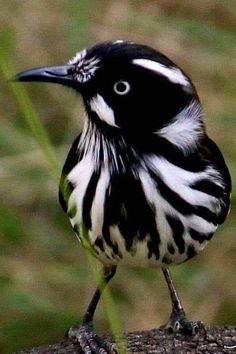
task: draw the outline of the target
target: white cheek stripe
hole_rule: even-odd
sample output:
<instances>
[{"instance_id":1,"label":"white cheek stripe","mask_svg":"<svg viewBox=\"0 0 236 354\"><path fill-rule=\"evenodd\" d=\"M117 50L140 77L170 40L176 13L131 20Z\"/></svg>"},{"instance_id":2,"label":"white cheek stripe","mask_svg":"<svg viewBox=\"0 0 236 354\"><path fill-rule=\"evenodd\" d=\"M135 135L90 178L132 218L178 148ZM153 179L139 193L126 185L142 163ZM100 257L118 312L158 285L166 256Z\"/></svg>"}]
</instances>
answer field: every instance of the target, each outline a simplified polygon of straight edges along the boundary
<instances>
[{"instance_id":1,"label":"white cheek stripe","mask_svg":"<svg viewBox=\"0 0 236 354\"><path fill-rule=\"evenodd\" d=\"M167 67L164 65L155 61L147 59L135 59L131 62L133 62L133 64L141 66L145 68L156 72L168 78L168 80L174 83L179 84L185 86L190 86L190 83L188 79L181 71L181 70L175 67Z\"/></svg>"},{"instance_id":2,"label":"white cheek stripe","mask_svg":"<svg viewBox=\"0 0 236 354\"><path fill-rule=\"evenodd\" d=\"M111 126L118 127L115 123L115 119L114 112L111 107L110 108L101 95L98 94L92 98L89 103L90 103L90 106L91 110L95 112L101 120L105 122Z\"/></svg>"}]
</instances>

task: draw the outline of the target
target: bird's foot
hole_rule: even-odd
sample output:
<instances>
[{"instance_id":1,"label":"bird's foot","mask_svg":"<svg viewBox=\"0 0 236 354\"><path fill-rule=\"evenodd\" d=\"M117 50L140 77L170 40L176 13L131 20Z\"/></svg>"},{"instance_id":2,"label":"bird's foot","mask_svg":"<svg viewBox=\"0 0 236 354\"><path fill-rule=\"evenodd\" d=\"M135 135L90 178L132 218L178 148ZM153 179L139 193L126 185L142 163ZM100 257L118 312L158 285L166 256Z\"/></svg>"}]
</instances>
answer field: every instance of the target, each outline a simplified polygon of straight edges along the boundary
<instances>
[{"instance_id":1,"label":"bird's foot","mask_svg":"<svg viewBox=\"0 0 236 354\"><path fill-rule=\"evenodd\" d=\"M165 329L166 330L170 333L179 333L177 332L183 333L187 335L194 336L198 334L202 331L205 333L206 331L203 322L199 321L189 321L186 317L185 313L182 309L178 311L173 311L171 315L169 320L166 325L160 327L161 329Z\"/></svg>"},{"instance_id":2,"label":"bird's foot","mask_svg":"<svg viewBox=\"0 0 236 354\"><path fill-rule=\"evenodd\" d=\"M79 343L82 349L85 354L118 354L118 351L115 345L116 344L111 344L105 341L98 336L95 332L92 324L88 323L84 324L79 327L74 327L70 328L67 334L68 338L75 342Z\"/></svg>"}]
</instances>

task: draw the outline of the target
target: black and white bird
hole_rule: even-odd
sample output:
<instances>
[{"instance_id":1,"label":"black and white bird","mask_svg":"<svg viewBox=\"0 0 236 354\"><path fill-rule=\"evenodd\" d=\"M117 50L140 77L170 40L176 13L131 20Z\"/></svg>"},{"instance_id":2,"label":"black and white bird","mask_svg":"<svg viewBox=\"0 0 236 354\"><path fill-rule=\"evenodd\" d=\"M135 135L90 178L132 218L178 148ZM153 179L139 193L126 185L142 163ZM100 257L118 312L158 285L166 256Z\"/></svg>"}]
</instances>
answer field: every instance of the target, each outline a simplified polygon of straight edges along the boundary
<instances>
[{"instance_id":1,"label":"black and white bird","mask_svg":"<svg viewBox=\"0 0 236 354\"><path fill-rule=\"evenodd\" d=\"M69 336L77 338L85 353L109 353L115 350L107 343L103 343L93 330L93 316L103 288L114 275L118 264L123 263L148 267L161 267L169 288L172 305L172 312L166 327L175 331L181 330L191 333L198 331L199 323L188 321L170 275L169 266L182 263L190 259L205 248L219 225L224 222L229 211L231 184L230 176L222 154L216 144L207 136L204 124L202 107L194 85L184 71L163 54L147 46L119 40L98 44L88 50L84 49L65 65L61 66L37 68L20 73L15 78L20 81L40 81L58 83L72 88L82 95L85 109L85 120L83 132L76 138L67 157L62 173L59 196L61 205L68 216L75 232L84 247L88 249L104 265L104 281L102 287L97 289L85 315L82 325L69 331Z\"/></svg>"}]
</instances>

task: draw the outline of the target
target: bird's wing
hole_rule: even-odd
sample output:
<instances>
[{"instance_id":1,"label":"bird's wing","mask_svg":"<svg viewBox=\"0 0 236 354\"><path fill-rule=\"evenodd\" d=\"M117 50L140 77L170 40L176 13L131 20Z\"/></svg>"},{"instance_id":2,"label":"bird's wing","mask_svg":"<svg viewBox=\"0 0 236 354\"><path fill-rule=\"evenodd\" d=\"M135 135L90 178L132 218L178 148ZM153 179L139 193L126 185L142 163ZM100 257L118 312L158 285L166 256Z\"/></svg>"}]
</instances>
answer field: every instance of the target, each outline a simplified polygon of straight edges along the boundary
<instances>
[{"instance_id":1,"label":"bird's wing","mask_svg":"<svg viewBox=\"0 0 236 354\"><path fill-rule=\"evenodd\" d=\"M229 171L222 154L215 142L211 140L207 135L204 142L204 147L202 151L203 155L203 158L207 159L211 164L215 170L219 173L223 181L221 187L212 192L218 198L222 200L221 209L218 215L218 221L221 225L225 220L229 212L230 207L231 185L231 179Z\"/></svg>"}]
</instances>

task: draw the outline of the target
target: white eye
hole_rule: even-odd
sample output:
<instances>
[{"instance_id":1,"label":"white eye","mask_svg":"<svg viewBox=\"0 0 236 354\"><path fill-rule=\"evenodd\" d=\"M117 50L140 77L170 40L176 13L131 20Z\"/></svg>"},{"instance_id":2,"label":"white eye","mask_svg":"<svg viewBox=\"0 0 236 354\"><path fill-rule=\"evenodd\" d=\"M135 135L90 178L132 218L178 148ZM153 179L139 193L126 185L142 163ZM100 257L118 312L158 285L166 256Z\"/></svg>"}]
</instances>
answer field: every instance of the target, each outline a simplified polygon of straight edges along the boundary
<instances>
[{"instance_id":1,"label":"white eye","mask_svg":"<svg viewBox=\"0 0 236 354\"><path fill-rule=\"evenodd\" d=\"M126 81L119 81L115 83L113 88L114 88L115 93L117 93L119 95L123 95L127 94L130 90L130 86L128 82Z\"/></svg>"}]
</instances>

